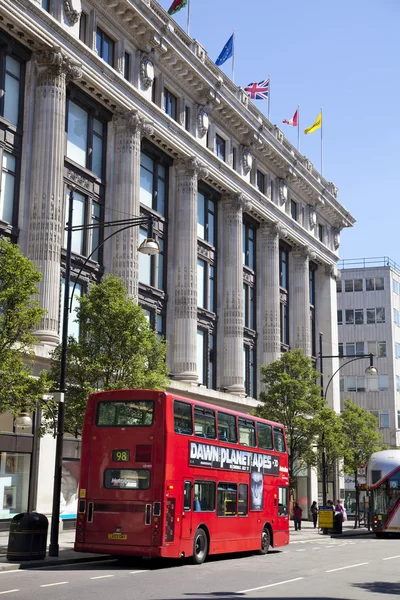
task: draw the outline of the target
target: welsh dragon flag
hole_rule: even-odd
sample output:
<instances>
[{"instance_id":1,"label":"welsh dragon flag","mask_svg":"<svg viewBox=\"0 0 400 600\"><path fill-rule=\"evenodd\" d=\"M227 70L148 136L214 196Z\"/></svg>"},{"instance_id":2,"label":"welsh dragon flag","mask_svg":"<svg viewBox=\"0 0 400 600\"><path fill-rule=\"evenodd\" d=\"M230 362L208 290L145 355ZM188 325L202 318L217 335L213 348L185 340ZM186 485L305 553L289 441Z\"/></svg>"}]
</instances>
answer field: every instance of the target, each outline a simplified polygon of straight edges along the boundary
<instances>
[{"instance_id":1,"label":"welsh dragon flag","mask_svg":"<svg viewBox=\"0 0 400 600\"><path fill-rule=\"evenodd\" d=\"M169 14L172 15L176 13L180 10L186 6L187 6L188 0L173 0L173 1L168 11Z\"/></svg>"}]
</instances>

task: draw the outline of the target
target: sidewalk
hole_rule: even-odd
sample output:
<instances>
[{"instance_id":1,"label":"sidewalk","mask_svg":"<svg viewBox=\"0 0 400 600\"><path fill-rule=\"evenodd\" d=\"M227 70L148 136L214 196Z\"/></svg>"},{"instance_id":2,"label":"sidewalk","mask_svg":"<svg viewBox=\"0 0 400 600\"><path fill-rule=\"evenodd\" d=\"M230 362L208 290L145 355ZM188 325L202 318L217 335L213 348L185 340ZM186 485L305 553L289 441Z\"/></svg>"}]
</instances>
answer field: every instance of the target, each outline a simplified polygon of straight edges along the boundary
<instances>
[{"instance_id":1,"label":"sidewalk","mask_svg":"<svg viewBox=\"0 0 400 600\"><path fill-rule=\"evenodd\" d=\"M107 555L74 552L73 548L74 546L75 530L67 530L59 534L59 557L47 557L41 560L36 560L9 562L6 557L8 544L8 532L0 532L0 572L3 571L23 569L76 563L83 562L103 560ZM48 538L47 549L48 549L49 540Z\"/></svg>"},{"instance_id":2,"label":"sidewalk","mask_svg":"<svg viewBox=\"0 0 400 600\"><path fill-rule=\"evenodd\" d=\"M308 539L321 535L322 537L322 532L318 528L314 529L312 521L302 521L301 527L302 527L301 531L295 531L294 526L294 522L290 520L290 537L291 541L298 540L305 537ZM375 535L365 527L354 529L354 521L345 521L343 524L343 534L332 533L327 535L332 538L340 538L357 537L369 535Z\"/></svg>"}]
</instances>

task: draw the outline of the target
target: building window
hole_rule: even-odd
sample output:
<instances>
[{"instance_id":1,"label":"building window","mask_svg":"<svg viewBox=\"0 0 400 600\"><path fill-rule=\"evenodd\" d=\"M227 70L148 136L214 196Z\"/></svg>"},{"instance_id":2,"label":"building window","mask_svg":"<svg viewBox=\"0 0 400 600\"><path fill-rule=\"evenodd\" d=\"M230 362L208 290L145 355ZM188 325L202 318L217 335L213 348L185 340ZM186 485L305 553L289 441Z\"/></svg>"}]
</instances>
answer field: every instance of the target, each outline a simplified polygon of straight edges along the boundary
<instances>
[{"instance_id":1,"label":"building window","mask_svg":"<svg viewBox=\"0 0 400 600\"><path fill-rule=\"evenodd\" d=\"M368 344L368 354L372 354L377 357L386 357L387 355L387 346L385 341L381 342L377 341L369 341Z\"/></svg>"},{"instance_id":2,"label":"building window","mask_svg":"<svg viewBox=\"0 0 400 600\"><path fill-rule=\"evenodd\" d=\"M289 252L286 247L281 246L279 249L280 284L280 332L281 344L287 347L289 346L289 284L288 286L289 278Z\"/></svg>"},{"instance_id":3,"label":"building window","mask_svg":"<svg viewBox=\"0 0 400 600\"><path fill-rule=\"evenodd\" d=\"M384 306L379 308L367 309L367 324L372 324L385 323L385 310Z\"/></svg>"},{"instance_id":4,"label":"building window","mask_svg":"<svg viewBox=\"0 0 400 600\"><path fill-rule=\"evenodd\" d=\"M291 216L296 222L297 220L298 212L297 208L298 209L297 203L295 201L291 200L290 205Z\"/></svg>"},{"instance_id":5,"label":"building window","mask_svg":"<svg viewBox=\"0 0 400 600\"><path fill-rule=\"evenodd\" d=\"M400 412L398 409L397 414L397 429L400 429Z\"/></svg>"},{"instance_id":6,"label":"building window","mask_svg":"<svg viewBox=\"0 0 400 600\"><path fill-rule=\"evenodd\" d=\"M235 147L233 147L232 150L232 166L233 170L237 171L237 151Z\"/></svg>"},{"instance_id":7,"label":"building window","mask_svg":"<svg viewBox=\"0 0 400 600\"><path fill-rule=\"evenodd\" d=\"M395 357L396 359L400 359L400 343L397 343L396 341L395 346Z\"/></svg>"},{"instance_id":8,"label":"building window","mask_svg":"<svg viewBox=\"0 0 400 600\"><path fill-rule=\"evenodd\" d=\"M177 97L170 92L167 88L164 88L164 109L167 115L169 116L176 121L177 119Z\"/></svg>"},{"instance_id":9,"label":"building window","mask_svg":"<svg viewBox=\"0 0 400 600\"><path fill-rule=\"evenodd\" d=\"M389 380L388 375L379 375L377 376L371 376L367 377L368 391L374 391L385 392L389 390Z\"/></svg>"},{"instance_id":10,"label":"building window","mask_svg":"<svg viewBox=\"0 0 400 600\"><path fill-rule=\"evenodd\" d=\"M23 88L23 79L24 65L20 60L13 56L0 52L1 65L0 74L0 80L2 93L0 99L0 115L12 124L17 127L21 125L22 115L22 105L23 95L21 92Z\"/></svg>"},{"instance_id":11,"label":"building window","mask_svg":"<svg viewBox=\"0 0 400 600\"><path fill-rule=\"evenodd\" d=\"M342 325L343 323L343 311L341 310L337 310L337 317L338 325Z\"/></svg>"},{"instance_id":12,"label":"building window","mask_svg":"<svg viewBox=\"0 0 400 600\"><path fill-rule=\"evenodd\" d=\"M396 391L399 392L400 392L400 376L396 375Z\"/></svg>"},{"instance_id":13,"label":"building window","mask_svg":"<svg viewBox=\"0 0 400 600\"><path fill-rule=\"evenodd\" d=\"M226 141L222 137L217 134L216 135L216 153L217 157L224 161L226 160Z\"/></svg>"},{"instance_id":14,"label":"building window","mask_svg":"<svg viewBox=\"0 0 400 600\"><path fill-rule=\"evenodd\" d=\"M255 324L255 300L254 287L248 284L244 283L243 286L244 315L244 327L254 330L256 329Z\"/></svg>"},{"instance_id":15,"label":"building window","mask_svg":"<svg viewBox=\"0 0 400 600\"><path fill-rule=\"evenodd\" d=\"M344 356L343 343L341 342L339 342L338 347L338 353L339 357L343 357Z\"/></svg>"},{"instance_id":16,"label":"building window","mask_svg":"<svg viewBox=\"0 0 400 600\"><path fill-rule=\"evenodd\" d=\"M243 237L242 241L243 249L243 264L253 270L255 269L255 228L252 224L243 223Z\"/></svg>"},{"instance_id":17,"label":"building window","mask_svg":"<svg viewBox=\"0 0 400 600\"><path fill-rule=\"evenodd\" d=\"M67 157L79 165L88 169L95 173L99 178L103 178L104 173L105 131L105 123L97 118L93 109L88 110L79 104L68 99L67 122Z\"/></svg>"},{"instance_id":18,"label":"building window","mask_svg":"<svg viewBox=\"0 0 400 600\"><path fill-rule=\"evenodd\" d=\"M384 290L384 277L375 277L373 278L367 278L366 281L366 291L380 291Z\"/></svg>"},{"instance_id":19,"label":"building window","mask_svg":"<svg viewBox=\"0 0 400 600\"><path fill-rule=\"evenodd\" d=\"M379 427L382 428L389 428L390 426L390 411L380 411L379 418Z\"/></svg>"},{"instance_id":20,"label":"building window","mask_svg":"<svg viewBox=\"0 0 400 600\"><path fill-rule=\"evenodd\" d=\"M359 325L365 324L364 323L364 313L363 309L346 309L345 312L346 324Z\"/></svg>"},{"instance_id":21,"label":"building window","mask_svg":"<svg viewBox=\"0 0 400 600\"><path fill-rule=\"evenodd\" d=\"M101 205L95 201L95 198L89 197L76 190L73 192L73 218L72 222L73 226L88 225L94 225L100 223L101 219ZM89 256L93 252L90 259L99 262L99 250L98 246L101 241L100 236L100 229L95 228L93 229L87 229L80 231L72 231L72 244L71 248L73 253L85 256ZM66 208L69 204L69 198L70 192L66 189ZM67 233L65 230L64 235L64 247L67 247ZM67 210L66 212L66 222L68 219Z\"/></svg>"},{"instance_id":22,"label":"building window","mask_svg":"<svg viewBox=\"0 0 400 600\"><path fill-rule=\"evenodd\" d=\"M339 279L336 281L337 293L341 293L342 291L342 280Z\"/></svg>"},{"instance_id":23,"label":"building window","mask_svg":"<svg viewBox=\"0 0 400 600\"><path fill-rule=\"evenodd\" d=\"M397 294L398 296L400 293L400 282L399 282L394 279L392 281L392 289L393 293Z\"/></svg>"},{"instance_id":24,"label":"building window","mask_svg":"<svg viewBox=\"0 0 400 600\"><path fill-rule=\"evenodd\" d=\"M41 4L43 9L48 12L50 13L51 11L51 0L41 0Z\"/></svg>"},{"instance_id":25,"label":"building window","mask_svg":"<svg viewBox=\"0 0 400 600\"><path fill-rule=\"evenodd\" d=\"M366 385L365 376L348 376L345 378L346 386L346 391L351 392L365 392L366 390Z\"/></svg>"},{"instance_id":26,"label":"building window","mask_svg":"<svg viewBox=\"0 0 400 600\"><path fill-rule=\"evenodd\" d=\"M398 326L400 326L400 312L396 309L394 307L393 311L394 317L394 324Z\"/></svg>"},{"instance_id":27,"label":"building window","mask_svg":"<svg viewBox=\"0 0 400 600\"><path fill-rule=\"evenodd\" d=\"M261 171L257 170L256 177L256 186L261 193L264 194L265 194L265 176Z\"/></svg>"},{"instance_id":28,"label":"building window","mask_svg":"<svg viewBox=\"0 0 400 600\"><path fill-rule=\"evenodd\" d=\"M203 308L211 312L215 312L214 289L214 266L201 259L197 259L197 299L198 307Z\"/></svg>"},{"instance_id":29,"label":"building window","mask_svg":"<svg viewBox=\"0 0 400 600\"><path fill-rule=\"evenodd\" d=\"M76 310L79 306L79 299L82 295L82 285L74 281L70 281L69 298L73 295L71 305L71 315L74 315L74 317L70 317L68 321L68 335L73 337L79 342L79 332L80 334L79 324L76 320ZM60 308L60 319L59 317L60 329L59 333L60 335L60 341L62 337L62 332L64 304L65 280L66 279L62 278L60 291L61 295Z\"/></svg>"},{"instance_id":30,"label":"building window","mask_svg":"<svg viewBox=\"0 0 400 600\"><path fill-rule=\"evenodd\" d=\"M2 163L2 170L0 196L0 219L10 224L14 224L14 217L16 210L16 177L17 161L15 156L3 150Z\"/></svg>"},{"instance_id":31,"label":"building window","mask_svg":"<svg viewBox=\"0 0 400 600\"><path fill-rule=\"evenodd\" d=\"M2 482L2 501L0 507L0 519L11 519L15 514L26 512L28 509L29 485L30 475L31 455L27 453L18 453L1 451L0 478Z\"/></svg>"},{"instance_id":32,"label":"building window","mask_svg":"<svg viewBox=\"0 0 400 600\"><path fill-rule=\"evenodd\" d=\"M161 157L142 151L141 156L140 183L140 203L152 209L165 216L166 212L168 183L168 164Z\"/></svg>"},{"instance_id":33,"label":"building window","mask_svg":"<svg viewBox=\"0 0 400 600\"><path fill-rule=\"evenodd\" d=\"M215 389L215 373L216 369L215 360L215 335L206 329L199 329L197 331L197 367L198 383L205 386L209 389Z\"/></svg>"},{"instance_id":34,"label":"building window","mask_svg":"<svg viewBox=\"0 0 400 600\"><path fill-rule=\"evenodd\" d=\"M349 342L347 343L346 344L346 356L353 356L360 355L364 354L364 342Z\"/></svg>"},{"instance_id":35,"label":"building window","mask_svg":"<svg viewBox=\"0 0 400 600\"><path fill-rule=\"evenodd\" d=\"M349 280L345 280L345 292L362 292L363 290L363 280L361 279L347 279Z\"/></svg>"},{"instance_id":36,"label":"building window","mask_svg":"<svg viewBox=\"0 0 400 600\"><path fill-rule=\"evenodd\" d=\"M198 191L198 201L197 208L198 212L197 227L197 236L215 247L215 234L216 222L215 218L216 214L216 202L210 195L202 191Z\"/></svg>"},{"instance_id":37,"label":"building window","mask_svg":"<svg viewBox=\"0 0 400 600\"><path fill-rule=\"evenodd\" d=\"M113 67L114 65L114 55L115 43L101 28L97 27L96 36L96 49L99 56L108 64Z\"/></svg>"},{"instance_id":38,"label":"building window","mask_svg":"<svg viewBox=\"0 0 400 600\"><path fill-rule=\"evenodd\" d=\"M124 78L128 81L130 81L131 77L131 56L128 52L124 52Z\"/></svg>"},{"instance_id":39,"label":"building window","mask_svg":"<svg viewBox=\"0 0 400 600\"><path fill-rule=\"evenodd\" d=\"M254 399L256 396L256 373L255 352L253 347L247 344L245 344L243 348L244 358L243 362L244 368L244 385L246 394Z\"/></svg>"},{"instance_id":40,"label":"building window","mask_svg":"<svg viewBox=\"0 0 400 600\"><path fill-rule=\"evenodd\" d=\"M321 224L319 224L318 227L318 239L322 242L324 242L324 226Z\"/></svg>"},{"instance_id":41,"label":"building window","mask_svg":"<svg viewBox=\"0 0 400 600\"><path fill-rule=\"evenodd\" d=\"M142 253L138 253L139 267L139 282L157 289L165 291L165 242L161 231L157 231L157 238L160 248L160 252L157 254L152 256L146 255ZM148 237L148 232L146 228L140 226L139 233L139 245Z\"/></svg>"},{"instance_id":42,"label":"building window","mask_svg":"<svg viewBox=\"0 0 400 600\"><path fill-rule=\"evenodd\" d=\"M83 43L87 44L87 25L88 17L86 13L85 12L81 12L79 24L79 38Z\"/></svg>"},{"instance_id":43,"label":"building window","mask_svg":"<svg viewBox=\"0 0 400 600\"><path fill-rule=\"evenodd\" d=\"M317 352L316 347L316 335L315 312L315 276L316 264L310 264L309 273L309 290L310 312L310 321L311 343L311 348L312 356L316 356Z\"/></svg>"}]
</instances>

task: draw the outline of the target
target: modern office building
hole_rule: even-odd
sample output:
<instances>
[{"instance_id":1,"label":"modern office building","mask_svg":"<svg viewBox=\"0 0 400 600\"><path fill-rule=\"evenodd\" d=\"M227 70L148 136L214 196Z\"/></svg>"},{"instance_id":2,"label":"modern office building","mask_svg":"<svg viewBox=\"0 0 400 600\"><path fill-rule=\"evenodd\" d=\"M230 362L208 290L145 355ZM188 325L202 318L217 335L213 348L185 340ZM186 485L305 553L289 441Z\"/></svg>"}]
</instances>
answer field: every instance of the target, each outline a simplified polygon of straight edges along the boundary
<instances>
[{"instance_id":1,"label":"modern office building","mask_svg":"<svg viewBox=\"0 0 400 600\"><path fill-rule=\"evenodd\" d=\"M378 372L377 377L365 376L364 372L369 363L367 359L354 361L342 368L340 377L341 403L348 397L356 404L370 411L379 418L379 429L384 443L397 448L400 443L400 267L388 257L380 258L346 259L339 262L341 277L337 282L339 346L339 354L343 356L343 362L349 357L372 353Z\"/></svg>"},{"instance_id":2,"label":"modern office building","mask_svg":"<svg viewBox=\"0 0 400 600\"><path fill-rule=\"evenodd\" d=\"M341 228L353 226L354 218L338 203L338 192L254 105L245 93L215 65L200 42L189 37L155 0L3 0L0 9L0 146L2 170L0 205L0 233L12 239L41 270L40 303L47 311L37 335L37 369L49 365L49 354L60 341L60 308L64 276L66 204L70 188L74 186L73 224L79 225L152 214L157 220L155 230L162 251L155 258L137 254L137 247L148 232L145 227L127 229L95 251L101 238L98 230L73 233L73 278L93 250L75 286L77 296L108 271L123 277L129 293L137 298L155 329L169 341L168 363L173 391L248 411L255 406L260 387L260 365L268 364L289 348L302 348L306 354L316 357L318 331L324 334L324 352L331 356L338 345L336 314L336 270ZM17 432L9 415L0 415L1 438L0 499L6 488L14 488L0 512L1 519L34 506L48 514L51 504L54 443L48 436L38 442L32 432ZM299 493L306 505L317 496L305 474L299 481ZM339 410L339 380L329 390L328 402ZM79 442L75 439L65 445L65 458L77 458ZM326 376L338 367L336 359L324 361ZM78 334L71 319L69 330Z\"/></svg>"}]
</instances>

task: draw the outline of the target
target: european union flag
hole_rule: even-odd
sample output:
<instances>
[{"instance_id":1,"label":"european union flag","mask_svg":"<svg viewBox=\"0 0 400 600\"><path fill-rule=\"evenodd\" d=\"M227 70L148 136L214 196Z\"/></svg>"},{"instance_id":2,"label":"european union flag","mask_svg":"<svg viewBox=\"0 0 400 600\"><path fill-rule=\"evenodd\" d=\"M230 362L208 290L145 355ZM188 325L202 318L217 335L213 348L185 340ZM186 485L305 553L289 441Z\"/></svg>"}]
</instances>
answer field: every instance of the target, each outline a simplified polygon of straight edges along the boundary
<instances>
[{"instance_id":1,"label":"european union flag","mask_svg":"<svg viewBox=\"0 0 400 600\"><path fill-rule=\"evenodd\" d=\"M233 56L233 34L232 34L217 59L215 65L220 66L227 60L231 57Z\"/></svg>"}]
</instances>

